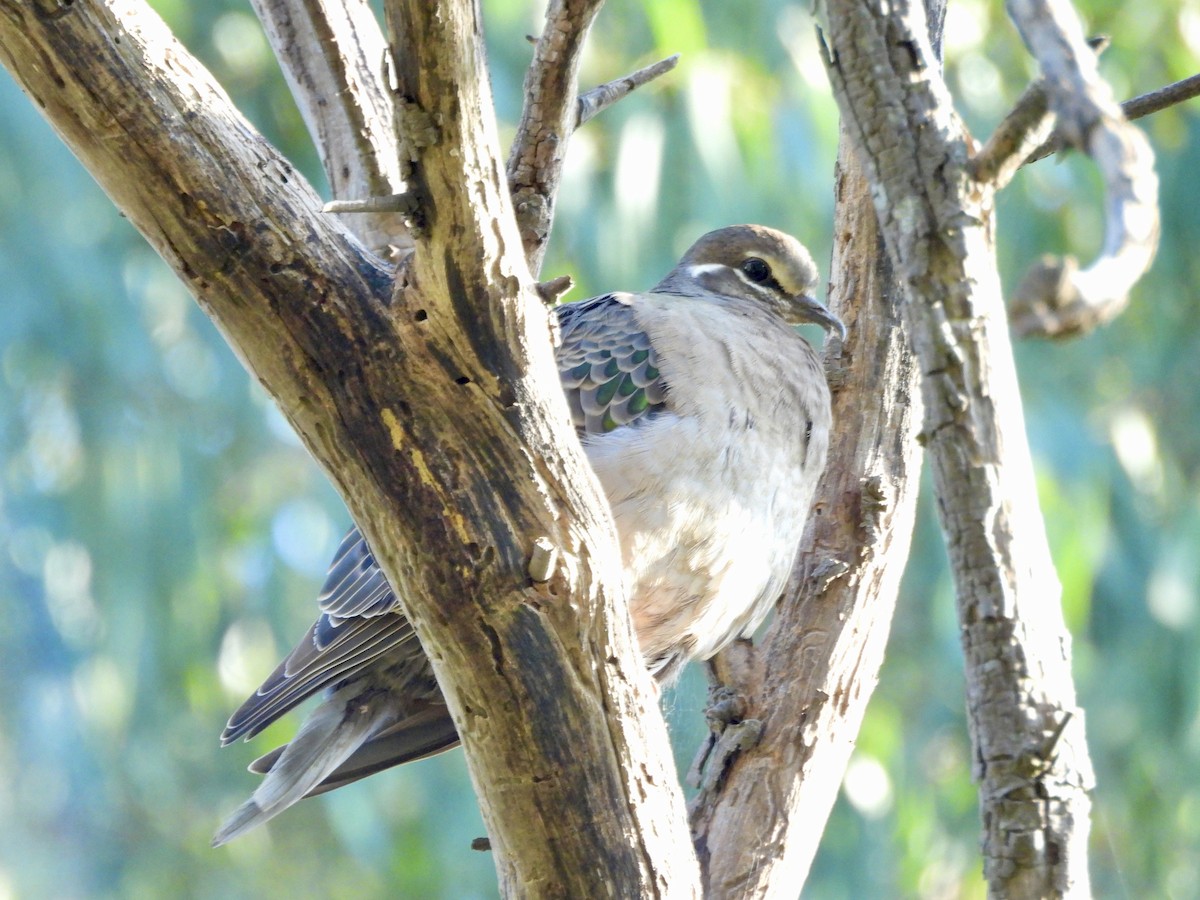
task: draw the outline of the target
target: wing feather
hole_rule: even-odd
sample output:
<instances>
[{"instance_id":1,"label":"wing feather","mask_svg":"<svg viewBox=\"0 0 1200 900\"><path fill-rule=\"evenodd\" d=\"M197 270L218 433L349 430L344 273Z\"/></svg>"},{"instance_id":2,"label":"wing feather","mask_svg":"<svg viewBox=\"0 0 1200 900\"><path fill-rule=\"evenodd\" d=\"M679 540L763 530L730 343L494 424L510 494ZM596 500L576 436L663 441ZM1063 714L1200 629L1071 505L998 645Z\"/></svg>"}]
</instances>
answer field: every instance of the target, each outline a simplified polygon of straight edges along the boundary
<instances>
[{"instance_id":1,"label":"wing feather","mask_svg":"<svg viewBox=\"0 0 1200 900\"><path fill-rule=\"evenodd\" d=\"M610 294L558 307L561 337L557 358L560 376L576 428L582 433L602 434L649 418L667 403L667 386L658 365L658 358L648 336L641 327L628 294Z\"/></svg>"},{"instance_id":2,"label":"wing feather","mask_svg":"<svg viewBox=\"0 0 1200 900\"><path fill-rule=\"evenodd\" d=\"M346 683L387 655L389 671L423 672L427 664L397 598L357 527L350 529L337 548L318 599L321 615L303 638L250 698L232 715L222 735L222 743L251 738L316 691ZM556 355L560 376L577 430L599 436L620 427L646 422L667 404L668 387L658 366L658 357L633 308L631 294L611 294L557 307L562 341Z\"/></svg>"}]
</instances>

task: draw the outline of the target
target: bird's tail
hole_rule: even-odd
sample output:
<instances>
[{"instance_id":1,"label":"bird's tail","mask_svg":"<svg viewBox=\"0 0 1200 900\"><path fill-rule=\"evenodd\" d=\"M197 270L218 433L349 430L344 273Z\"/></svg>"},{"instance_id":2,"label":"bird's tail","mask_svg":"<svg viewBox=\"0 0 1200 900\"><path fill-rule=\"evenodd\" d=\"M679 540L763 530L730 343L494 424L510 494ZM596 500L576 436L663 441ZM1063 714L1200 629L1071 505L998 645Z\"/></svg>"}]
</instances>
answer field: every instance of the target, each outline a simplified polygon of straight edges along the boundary
<instances>
[{"instance_id":1,"label":"bird's tail","mask_svg":"<svg viewBox=\"0 0 1200 900\"><path fill-rule=\"evenodd\" d=\"M397 719L395 707L384 691L372 694L347 697L336 694L328 699L307 718L293 740L283 749L252 796L233 813L213 838L212 845L218 847L265 822L310 793L370 739Z\"/></svg>"}]
</instances>

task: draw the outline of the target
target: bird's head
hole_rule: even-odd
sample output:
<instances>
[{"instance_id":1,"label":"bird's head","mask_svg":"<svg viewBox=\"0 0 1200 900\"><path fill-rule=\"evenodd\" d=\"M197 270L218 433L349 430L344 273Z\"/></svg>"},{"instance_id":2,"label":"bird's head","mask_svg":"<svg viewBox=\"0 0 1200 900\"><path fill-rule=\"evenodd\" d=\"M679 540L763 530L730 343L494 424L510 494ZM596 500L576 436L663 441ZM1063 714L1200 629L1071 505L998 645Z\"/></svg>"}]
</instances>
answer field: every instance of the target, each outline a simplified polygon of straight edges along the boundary
<instances>
[{"instance_id":1,"label":"bird's head","mask_svg":"<svg viewBox=\"0 0 1200 900\"><path fill-rule=\"evenodd\" d=\"M817 300L814 293L820 275L809 251L796 239L785 233L759 225L738 225L723 228L704 235L687 251L676 268L656 287L656 291L688 293L689 283L716 294L744 298L759 302L791 324L815 323L846 338L846 329L842 321Z\"/></svg>"}]
</instances>

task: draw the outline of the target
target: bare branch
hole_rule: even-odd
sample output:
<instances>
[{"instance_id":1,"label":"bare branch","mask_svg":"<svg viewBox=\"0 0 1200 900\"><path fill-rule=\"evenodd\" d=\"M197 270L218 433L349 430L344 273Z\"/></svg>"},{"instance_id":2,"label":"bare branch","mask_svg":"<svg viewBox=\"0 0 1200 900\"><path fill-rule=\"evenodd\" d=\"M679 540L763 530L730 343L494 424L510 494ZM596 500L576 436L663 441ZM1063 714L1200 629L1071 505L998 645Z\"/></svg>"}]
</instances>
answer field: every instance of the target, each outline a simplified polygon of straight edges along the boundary
<instances>
[{"instance_id":1,"label":"bare branch","mask_svg":"<svg viewBox=\"0 0 1200 900\"><path fill-rule=\"evenodd\" d=\"M1092 775L1071 675L1070 644L1058 598L1060 591L1041 518L994 252L991 195L968 176L967 136L954 111L921 2L819 0L817 6L823 55L844 124L866 170L882 236L907 297L903 307L920 368L925 417L923 433L938 495L937 505L955 583L967 683L967 703L983 824L984 871L991 896L1088 896L1087 839ZM1051 759L1029 766L1068 713L1072 716Z\"/></svg>"},{"instance_id":2,"label":"bare branch","mask_svg":"<svg viewBox=\"0 0 1200 900\"><path fill-rule=\"evenodd\" d=\"M1055 117L1049 110L1045 88L1040 80L1028 86L1019 98L1013 108L992 133L983 147L970 161L968 169L974 179L999 190L1007 184L1033 149L1042 144L1054 129Z\"/></svg>"},{"instance_id":3,"label":"bare branch","mask_svg":"<svg viewBox=\"0 0 1200 900\"><path fill-rule=\"evenodd\" d=\"M968 168L975 179L990 186L992 190L999 191L1008 183L1019 168L1027 162L1033 149L1039 147L1052 133L1056 120L1049 108L1046 87L1042 79L1038 79L1029 85L1019 98L1013 108L997 127L984 146L972 159ZM1089 38L1088 45L1098 53L1107 48L1110 40L1106 37Z\"/></svg>"},{"instance_id":4,"label":"bare branch","mask_svg":"<svg viewBox=\"0 0 1200 900\"><path fill-rule=\"evenodd\" d=\"M1161 111L1200 95L1200 74L1198 74L1127 100L1120 104L1122 112L1130 122ZM1056 133L1029 154L1022 165L1032 163L1059 152L1068 146L1067 141L1060 135Z\"/></svg>"},{"instance_id":5,"label":"bare branch","mask_svg":"<svg viewBox=\"0 0 1200 900\"><path fill-rule=\"evenodd\" d=\"M344 214L351 213L359 214L380 213L408 213L412 211L413 207L411 195L403 193L380 196L374 196L363 199L339 200L328 201L322 207L322 211L326 213Z\"/></svg>"},{"instance_id":6,"label":"bare branch","mask_svg":"<svg viewBox=\"0 0 1200 900\"><path fill-rule=\"evenodd\" d=\"M533 58L524 83L524 106L507 162L507 175L523 246L531 272L536 276L540 270L553 222L555 202L567 145L578 115L575 105L579 64L586 36L604 0L551 0L547 9L544 29L535 46Z\"/></svg>"},{"instance_id":7,"label":"bare branch","mask_svg":"<svg viewBox=\"0 0 1200 900\"><path fill-rule=\"evenodd\" d=\"M0 59L74 152L192 291L337 485L431 657L474 773L506 892L574 896L696 896L698 874L662 722L621 595L620 560L606 506L574 435L552 355L546 310L529 279L498 161L477 8L470 2L411 0L400 14L404 44L396 74L414 110L426 114L436 141L410 144L411 188L426 217L426 232L397 276L319 208L319 198L285 160L244 121L227 97L152 11L136 0L62 4L53 16L34 3L4 3L0 23ZM544 536L558 549L546 583L530 582L530 548Z\"/></svg>"},{"instance_id":8,"label":"bare branch","mask_svg":"<svg viewBox=\"0 0 1200 900\"><path fill-rule=\"evenodd\" d=\"M620 590L620 563L611 516L573 434L554 363L545 305L533 288L508 191L499 179L498 144L478 3L467 0L387 0L384 11L393 41L407 186L422 226L395 298L397 322L427 311L410 352L450 364L440 382L459 388L460 396L410 396L393 423L393 454L402 457L433 427L449 442L487 424L486 442L449 455L430 448L426 475L413 474L414 490L433 479L449 529L458 520L457 500L491 506L495 535L460 536L454 571L437 590L454 594L436 603L432 591L405 604L453 714L489 831L502 891L506 896L690 896L698 894L699 877L667 735ZM534 542L546 535L558 550L548 583L530 581L529 562ZM542 497L543 510L559 504L553 495L565 490L568 515L550 521L528 504L538 484L553 490ZM538 48L572 55L591 13L558 42L544 37ZM563 71L545 78L574 80L576 66L560 56ZM564 744L555 722L585 731ZM497 440L504 455L489 461L478 457ZM433 414L434 404L445 405L436 423L417 416ZM464 578L486 580L472 589L454 583ZM567 446L562 455L533 448ZM438 298L440 312L428 308L429 297ZM576 573L590 580L586 595Z\"/></svg>"},{"instance_id":9,"label":"bare branch","mask_svg":"<svg viewBox=\"0 0 1200 900\"><path fill-rule=\"evenodd\" d=\"M1200 74L1198 74L1123 102L1120 107L1128 120L1134 120L1160 111L1200 95Z\"/></svg>"},{"instance_id":10,"label":"bare branch","mask_svg":"<svg viewBox=\"0 0 1200 900\"><path fill-rule=\"evenodd\" d=\"M598 86L579 96L577 103L577 115L575 125L576 129L635 90L675 68L680 56L675 54L662 60L637 70L631 74Z\"/></svg>"},{"instance_id":11,"label":"bare branch","mask_svg":"<svg viewBox=\"0 0 1200 900\"><path fill-rule=\"evenodd\" d=\"M1089 268L1081 270L1073 259L1038 263L1022 283L1012 303L1013 324L1019 333L1062 336L1087 330L1117 315L1127 303L1129 291L1151 264L1158 242L1157 178L1153 168L1153 154L1144 136L1126 121L1098 70L1095 54L1087 47L1078 18L1067 0L1008 0L1007 9L1041 68L1049 104L1064 139L1088 153L1098 167L1106 183L1106 234L1101 254Z\"/></svg>"},{"instance_id":12,"label":"bare branch","mask_svg":"<svg viewBox=\"0 0 1200 900\"><path fill-rule=\"evenodd\" d=\"M374 13L364 0L252 0L321 158L335 200L384 196L402 192L392 96L383 82L386 44ZM385 255L391 247L411 245L401 216L379 209L344 223L380 255Z\"/></svg>"}]
</instances>

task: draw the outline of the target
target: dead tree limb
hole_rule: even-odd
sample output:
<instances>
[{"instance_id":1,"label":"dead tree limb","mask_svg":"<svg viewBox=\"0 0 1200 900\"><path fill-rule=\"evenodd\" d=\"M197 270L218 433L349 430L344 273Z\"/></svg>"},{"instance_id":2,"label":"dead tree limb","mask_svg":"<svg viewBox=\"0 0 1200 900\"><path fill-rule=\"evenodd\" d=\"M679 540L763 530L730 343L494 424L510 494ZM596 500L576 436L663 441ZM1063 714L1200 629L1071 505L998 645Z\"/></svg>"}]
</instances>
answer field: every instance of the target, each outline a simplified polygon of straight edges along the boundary
<instances>
[{"instance_id":1,"label":"dead tree limb","mask_svg":"<svg viewBox=\"0 0 1200 900\"><path fill-rule=\"evenodd\" d=\"M1009 0L1007 8L1032 54L1038 60L1050 110L1055 114L1058 133L1072 145L1086 152L1099 169L1106 186L1106 228L1102 254L1086 269L1071 258L1043 258L1024 278L1012 302L1012 324L1020 335L1066 336L1090 330L1118 315L1126 306L1130 289L1151 265L1159 240L1158 187L1150 145L1141 132L1129 124L1098 71L1096 55L1087 45L1078 16L1067 0Z\"/></svg>"},{"instance_id":2,"label":"dead tree limb","mask_svg":"<svg viewBox=\"0 0 1200 900\"><path fill-rule=\"evenodd\" d=\"M992 193L969 175L969 138L958 119L930 38L925 10L919 2L824 0L817 5L822 51L843 119L867 172L885 243L908 298L904 306L921 372L925 417L923 436L932 464L940 517L955 581L967 680L967 703L980 791L985 876L992 896L1088 896L1087 841L1092 773L1070 670L1070 642L1059 603L1060 587L1052 564L1038 502L994 253Z\"/></svg>"},{"instance_id":3,"label":"dead tree limb","mask_svg":"<svg viewBox=\"0 0 1200 900\"><path fill-rule=\"evenodd\" d=\"M251 0L320 156L334 200L360 200L400 193L403 188L395 126L394 98L386 86L387 45L371 6L358 0ZM383 259L393 255L392 248L411 247L402 217L394 212L373 211L345 219L344 224Z\"/></svg>"}]
</instances>

